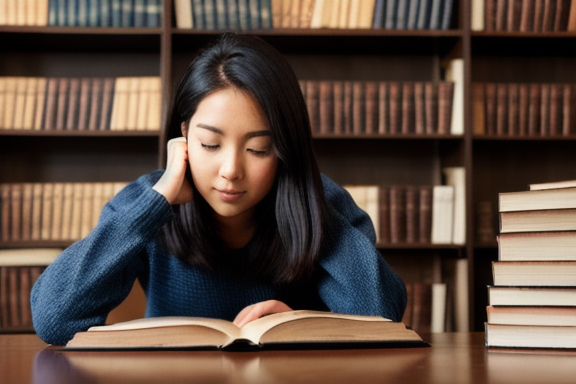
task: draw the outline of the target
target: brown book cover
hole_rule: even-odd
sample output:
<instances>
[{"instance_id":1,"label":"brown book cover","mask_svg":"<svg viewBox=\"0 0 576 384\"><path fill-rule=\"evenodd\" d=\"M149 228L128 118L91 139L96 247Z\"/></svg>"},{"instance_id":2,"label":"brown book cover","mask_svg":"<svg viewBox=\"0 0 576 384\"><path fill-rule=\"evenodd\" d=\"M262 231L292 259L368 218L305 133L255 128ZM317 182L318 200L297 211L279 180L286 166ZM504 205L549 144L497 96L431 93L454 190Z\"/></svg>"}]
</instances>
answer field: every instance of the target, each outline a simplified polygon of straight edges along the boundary
<instances>
[{"instance_id":1,"label":"brown book cover","mask_svg":"<svg viewBox=\"0 0 576 384\"><path fill-rule=\"evenodd\" d=\"M510 83L508 86L508 112L507 116L508 120L507 127L507 134L510 136L517 136L519 131L519 87L517 83Z\"/></svg>"},{"instance_id":2,"label":"brown book cover","mask_svg":"<svg viewBox=\"0 0 576 384\"><path fill-rule=\"evenodd\" d=\"M486 133L489 135L495 135L496 133L496 90L497 86L496 83L485 83L486 103L486 118L485 116L486 124Z\"/></svg>"},{"instance_id":3,"label":"brown book cover","mask_svg":"<svg viewBox=\"0 0 576 384\"><path fill-rule=\"evenodd\" d=\"M432 308L432 285L430 284L417 282L419 283L413 283L413 304L412 323L410 327L420 333L429 333L430 331Z\"/></svg>"},{"instance_id":4,"label":"brown book cover","mask_svg":"<svg viewBox=\"0 0 576 384\"><path fill-rule=\"evenodd\" d=\"M561 134L562 130L562 97L563 93L562 84L556 83L550 85L550 105L549 112L550 116L549 121L549 135L553 136L557 136Z\"/></svg>"},{"instance_id":5,"label":"brown book cover","mask_svg":"<svg viewBox=\"0 0 576 384\"><path fill-rule=\"evenodd\" d=\"M454 82L441 81L438 85L438 134L449 134L450 132L452 113L452 102L454 94Z\"/></svg>"},{"instance_id":6,"label":"brown book cover","mask_svg":"<svg viewBox=\"0 0 576 384\"><path fill-rule=\"evenodd\" d=\"M317 81L311 80L306 81L306 100L309 116L311 127L313 133L319 133L319 85Z\"/></svg>"},{"instance_id":7,"label":"brown book cover","mask_svg":"<svg viewBox=\"0 0 576 384\"><path fill-rule=\"evenodd\" d=\"M402 84L401 119L401 133L405 134L414 133L414 84L411 82L403 82Z\"/></svg>"},{"instance_id":8,"label":"brown book cover","mask_svg":"<svg viewBox=\"0 0 576 384\"><path fill-rule=\"evenodd\" d=\"M538 134L540 130L540 99L541 93L540 88L540 84L535 83L531 83L529 86L529 98L528 121L528 135L533 136Z\"/></svg>"},{"instance_id":9,"label":"brown book cover","mask_svg":"<svg viewBox=\"0 0 576 384\"><path fill-rule=\"evenodd\" d=\"M390 209L389 192L389 188L385 186L379 186L379 202L380 238L380 242L385 243L390 243Z\"/></svg>"},{"instance_id":10,"label":"brown book cover","mask_svg":"<svg viewBox=\"0 0 576 384\"><path fill-rule=\"evenodd\" d=\"M56 116L55 129L60 130L65 129L67 112L68 108L69 95L68 93L69 89L70 79L65 77L60 77L62 78L58 78L57 103Z\"/></svg>"},{"instance_id":11,"label":"brown book cover","mask_svg":"<svg viewBox=\"0 0 576 384\"><path fill-rule=\"evenodd\" d=\"M334 113L333 122L334 120L333 130L334 134L342 134L344 130L344 86L343 82L339 81L333 81L334 107Z\"/></svg>"},{"instance_id":12,"label":"brown book cover","mask_svg":"<svg viewBox=\"0 0 576 384\"><path fill-rule=\"evenodd\" d=\"M11 241L20 241L22 237L22 207L23 183L11 183L10 202L11 200Z\"/></svg>"},{"instance_id":13,"label":"brown book cover","mask_svg":"<svg viewBox=\"0 0 576 384\"><path fill-rule=\"evenodd\" d=\"M401 128L400 124L401 116L401 99L402 95L401 84L393 81L388 83L389 99L389 134L398 134Z\"/></svg>"},{"instance_id":14,"label":"brown book cover","mask_svg":"<svg viewBox=\"0 0 576 384\"><path fill-rule=\"evenodd\" d=\"M9 293L9 282L8 273L9 267L0 267L0 329L9 329L9 316L10 311L9 306L10 302Z\"/></svg>"},{"instance_id":15,"label":"brown book cover","mask_svg":"<svg viewBox=\"0 0 576 384\"><path fill-rule=\"evenodd\" d=\"M426 82L424 85L425 97L425 122L426 134L431 134L438 133L438 89L436 85L430 82Z\"/></svg>"},{"instance_id":16,"label":"brown book cover","mask_svg":"<svg viewBox=\"0 0 576 384\"><path fill-rule=\"evenodd\" d=\"M42 240L51 240L51 227L53 214L54 198L54 183L47 182L43 184L42 199L42 214L41 237Z\"/></svg>"},{"instance_id":17,"label":"brown book cover","mask_svg":"<svg viewBox=\"0 0 576 384\"><path fill-rule=\"evenodd\" d=\"M31 241L32 217L33 190L33 183L22 183L22 220L21 239L24 241Z\"/></svg>"},{"instance_id":18,"label":"brown book cover","mask_svg":"<svg viewBox=\"0 0 576 384\"><path fill-rule=\"evenodd\" d=\"M0 238L2 242L6 242L10 241L11 217L11 200L10 196L11 192L11 185L7 183L2 183L0 186L0 198L1 222L2 224L1 229Z\"/></svg>"},{"instance_id":19,"label":"brown book cover","mask_svg":"<svg viewBox=\"0 0 576 384\"><path fill-rule=\"evenodd\" d=\"M34 111L34 115L33 130L41 130L43 127L43 120L46 103L45 105L46 100L47 84L48 78L42 77L37 79L37 86L36 105Z\"/></svg>"},{"instance_id":20,"label":"brown book cover","mask_svg":"<svg viewBox=\"0 0 576 384\"><path fill-rule=\"evenodd\" d=\"M86 130L89 128L90 100L91 88L90 90L91 83L91 79L87 77L82 77L80 81L79 99L77 115L77 124L76 128L79 130Z\"/></svg>"},{"instance_id":21,"label":"brown book cover","mask_svg":"<svg viewBox=\"0 0 576 384\"><path fill-rule=\"evenodd\" d=\"M97 130L99 126L99 121L101 109L102 97L102 86L103 78L91 78L90 81L91 82L89 100L90 100L88 122L88 130Z\"/></svg>"},{"instance_id":22,"label":"brown book cover","mask_svg":"<svg viewBox=\"0 0 576 384\"><path fill-rule=\"evenodd\" d=\"M319 133L323 134L327 134L333 132L334 103L333 86L333 81L324 80L319 82Z\"/></svg>"},{"instance_id":23,"label":"brown book cover","mask_svg":"<svg viewBox=\"0 0 576 384\"><path fill-rule=\"evenodd\" d=\"M540 129L538 133L542 136L550 136L550 107L551 106L550 99L550 94L551 84L544 83L540 85Z\"/></svg>"},{"instance_id":24,"label":"brown book cover","mask_svg":"<svg viewBox=\"0 0 576 384\"><path fill-rule=\"evenodd\" d=\"M365 133L370 134L376 133L378 129L378 85L376 81L366 81L365 84Z\"/></svg>"},{"instance_id":25,"label":"brown book cover","mask_svg":"<svg viewBox=\"0 0 576 384\"><path fill-rule=\"evenodd\" d=\"M542 21L542 32L549 32L553 31L554 25L554 20L556 12L556 4L557 0L544 0L543 12Z\"/></svg>"},{"instance_id":26,"label":"brown book cover","mask_svg":"<svg viewBox=\"0 0 576 384\"><path fill-rule=\"evenodd\" d=\"M507 26L507 0L496 0L495 15L495 30L500 31L505 31Z\"/></svg>"},{"instance_id":27,"label":"brown book cover","mask_svg":"<svg viewBox=\"0 0 576 384\"><path fill-rule=\"evenodd\" d=\"M352 133L355 135L361 135L364 133L365 109L365 99L364 86L363 82L359 81L353 81L352 84Z\"/></svg>"},{"instance_id":28,"label":"brown book cover","mask_svg":"<svg viewBox=\"0 0 576 384\"><path fill-rule=\"evenodd\" d=\"M535 0L522 0L521 3L522 5L520 15L520 22L519 31L524 32L528 32L533 31L534 25L534 18Z\"/></svg>"},{"instance_id":29,"label":"brown book cover","mask_svg":"<svg viewBox=\"0 0 576 384\"><path fill-rule=\"evenodd\" d=\"M518 122L518 136L526 136L528 133L528 126L529 104L529 85L525 83L520 83L518 87L518 115L519 113Z\"/></svg>"},{"instance_id":30,"label":"brown book cover","mask_svg":"<svg viewBox=\"0 0 576 384\"><path fill-rule=\"evenodd\" d=\"M80 78L69 78L68 99L68 104L66 121L65 128L67 130L76 130L78 125L79 98L80 88Z\"/></svg>"},{"instance_id":31,"label":"brown book cover","mask_svg":"<svg viewBox=\"0 0 576 384\"><path fill-rule=\"evenodd\" d=\"M17 268L18 272L18 283L19 298L18 302L19 306L20 320L18 325L21 327L32 328L32 319L30 303L31 284L29 267L25 266L21 266Z\"/></svg>"},{"instance_id":32,"label":"brown book cover","mask_svg":"<svg viewBox=\"0 0 576 384\"><path fill-rule=\"evenodd\" d=\"M506 31L519 31L520 25L520 19L522 8L522 4L523 0L508 0L507 9L507 18Z\"/></svg>"},{"instance_id":33,"label":"brown book cover","mask_svg":"<svg viewBox=\"0 0 576 384\"><path fill-rule=\"evenodd\" d=\"M399 185L394 185L389 187L390 226L390 243L404 243L406 240L406 199L405 188Z\"/></svg>"},{"instance_id":34,"label":"brown book cover","mask_svg":"<svg viewBox=\"0 0 576 384\"><path fill-rule=\"evenodd\" d=\"M567 25L567 31L576 31L576 0L571 0L570 4L570 8Z\"/></svg>"},{"instance_id":35,"label":"brown book cover","mask_svg":"<svg viewBox=\"0 0 576 384\"><path fill-rule=\"evenodd\" d=\"M32 214L31 225L32 223L31 238L32 240L36 241L41 239L42 215L42 203L43 187L43 183L38 182L33 184L33 193Z\"/></svg>"},{"instance_id":36,"label":"brown book cover","mask_svg":"<svg viewBox=\"0 0 576 384\"><path fill-rule=\"evenodd\" d=\"M414 243L418 242L419 238L419 223L418 221L419 217L418 213L419 203L419 189L414 186L407 186L405 190L405 200L406 206L405 210L406 214L406 243Z\"/></svg>"},{"instance_id":37,"label":"brown book cover","mask_svg":"<svg viewBox=\"0 0 576 384\"><path fill-rule=\"evenodd\" d=\"M111 124L112 106L114 98L114 94L115 80L114 78L103 78L102 100L99 126L99 130L111 130Z\"/></svg>"},{"instance_id":38,"label":"brown book cover","mask_svg":"<svg viewBox=\"0 0 576 384\"><path fill-rule=\"evenodd\" d=\"M11 327L16 327L20 324L19 307L18 303L19 299L18 284L18 271L17 267L5 267L8 271L8 281L9 303L9 314L10 312L9 325Z\"/></svg>"},{"instance_id":39,"label":"brown book cover","mask_svg":"<svg viewBox=\"0 0 576 384\"><path fill-rule=\"evenodd\" d=\"M405 284L407 296L406 307L403 315L402 322L407 325L407 326L412 327L412 323L413 303L413 283L407 283Z\"/></svg>"},{"instance_id":40,"label":"brown book cover","mask_svg":"<svg viewBox=\"0 0 576 384\"><path fill-rule=\"evenodd\" d=\"M414 132L417 134L422 135L426 133L425 122L425 112L424 87L424 82L415 82L414 85Z\"/></svg>"},{"instance_id":41,"label":"brown book cover","mask_svg":"<svg viewBox=\"0 0 576 384\"><path fill-rule=\"evenodd\" d=\"M494 31L496 26L496 0L484 0L484 31Z\"/></svg>"},{"instance_id":42,"label":"brown book cover","mask_svg":"<svg viewBox=\"0 0 576 384\"><path fill-rule=\"evenodd\" d=\"M571 0L557 0L555 13L554 18L554 22L553 31L559 32L560 31L566 31L567 29L568 20L570 12L570 4Z\"/></svg>"},{"instance_id":43,"label":"brown book cover","mask_svg":"<svg viewBox=\"0 0 576 384\"><path fill-rule=\"evenodd\" d=\"M479 136L485 135L486 131L485 108L485 83L477 82L473 84L473 134Z\"/></svg>"},{"instance_id":44,"label":"brown book cover","mask_svg":"<svg viewBox=\"0 0 576 384\"><path fill-rule=\"evenodd\" d=\"M497 83L496 88L497 93L496 106L496 134L500 136L505 135L507 131L507 126L508 120L507 116L508 112L507 104L508 105L507 99L508 99L508 83Z\"/></svg>"},{"instance_id":45,"label":"brown book cover","mask_svg":"<svg viewBox=\"0 0 576 384\"><path fill-rule=\"evenodd\" d=\"M378 134L384 134L389 133L389 111L388 84L385 82L379 82L378 85Z\"/></svg>"},{"instance_id":46,"label":"brown book cover","mask_svg":"<svg viewBox=\"0 0 576 384\"><path fill-rule=\"evenodd\" d=\"M542 32L543 30L544 7L544 2L547 0L535 0L534 7L534 19L532 32Z\"/></svg>"},{"instance_id":47,"label":"brown book cover","mask_svg":"<svg viewBox=\"0 0 576 384\"><path fill-rule=\"evenodd\" d=\"M419 220L418 218L419 229L418 234L419 232L418 242L427 244L431 243L431 234L432 212L432 188L429 186L421 186L419 189L419 199L418 201L419 205L418 210Z\"/></svg>"},{"instance_id":48,"label":"brown book cover","mask_svg":"<svg viewBox=\"0 0 576 384\"><path fill-rule=\"evenodd\" d=\"M576 133L575 125L574 121L575 117L575 105L576 101L575 92L576 92L575 85L570 83L566 84L563 84L562 109L562 135L569 136Z\"/></svg>"},{"instance_id":49,"label":"brown book cover","mask_svg":"<svg viewBox=\"0 0 576 384\"><path fill-rule=\"evenodd\" d=\"M351 134L353 131L353 110L352 112L353 104L353 86L352 81L344 81L343 86L343 134Z\"/></svg>"}]
</instances>

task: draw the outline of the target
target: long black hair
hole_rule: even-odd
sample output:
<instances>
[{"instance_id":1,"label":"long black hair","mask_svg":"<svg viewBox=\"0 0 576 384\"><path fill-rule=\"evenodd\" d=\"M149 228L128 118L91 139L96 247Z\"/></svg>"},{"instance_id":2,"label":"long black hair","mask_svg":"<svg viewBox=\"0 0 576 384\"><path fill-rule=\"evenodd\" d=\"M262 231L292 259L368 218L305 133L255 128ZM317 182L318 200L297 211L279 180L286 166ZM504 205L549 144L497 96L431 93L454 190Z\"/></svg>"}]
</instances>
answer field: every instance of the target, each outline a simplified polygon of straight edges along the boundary
<instances>
[{"instance_id":1,"label":"long black hair","mask_svg":"<svg viewBox=\"0 0 576 384\"><path fill-rule=\"evenodd\" d=\"M188 67L177 86L164 137L166 141L182 135L181 126L184 121L187 126L199 103L208 95L218 90L235 88L253 96L262 107L271 129L273 145L278 157L278 167L274 186L266 198L258 204L256 212L257 228L246 253L249 276L264 276L278 282L289 282L304 279L312 275L323 245L324 228L327 224L325 199L319 171L313 150L310 124L306 105L297 79L290 65L278 51L260 38L228 32L220 36L216 41L200 52ZM188 175L194 191L194 197L192 202L175 207L175 217L163 230L164 239L172 254L191 265L213 268L225 251L215 229L215 223L208 204L197 191Z\"/></svg>"}]
</instances>

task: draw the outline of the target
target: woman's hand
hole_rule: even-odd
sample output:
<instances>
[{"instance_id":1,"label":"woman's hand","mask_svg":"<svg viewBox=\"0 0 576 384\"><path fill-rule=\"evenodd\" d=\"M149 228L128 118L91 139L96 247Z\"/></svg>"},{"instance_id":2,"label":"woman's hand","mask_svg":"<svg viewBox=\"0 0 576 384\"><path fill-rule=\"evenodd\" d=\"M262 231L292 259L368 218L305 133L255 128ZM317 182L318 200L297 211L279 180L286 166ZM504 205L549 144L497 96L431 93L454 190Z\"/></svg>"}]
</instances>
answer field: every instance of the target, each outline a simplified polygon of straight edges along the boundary
<instances>
[{"instance_id":1,"label":"woman's hand","mask_svg":"<svg viewBox=\"0 0 576 384\"><path fill-rule=\"evenodd\" d=\"M167 152L168 152L166 169L164 173L158 181L152 188L163 195L171 205L183 204L192 201L193 195L192 188L185 176L188 168L188 160L187 143L185 137L179 137L169 141L167 145Z\"/></svg>"},{"instance_id":2,"label":"woman's hand","mask_svg":"<svg viewBox=\"0 0 576 384\"><path fill-rule=\"evenodd\" d=\"M233 322L236 326L241 327L246 324L250 322L266 315L282 312L291 311L292 309L282 302L275 300L270 300L258 303L249 306L245 308L238 314Z\"/></svg>"}]
</instances>

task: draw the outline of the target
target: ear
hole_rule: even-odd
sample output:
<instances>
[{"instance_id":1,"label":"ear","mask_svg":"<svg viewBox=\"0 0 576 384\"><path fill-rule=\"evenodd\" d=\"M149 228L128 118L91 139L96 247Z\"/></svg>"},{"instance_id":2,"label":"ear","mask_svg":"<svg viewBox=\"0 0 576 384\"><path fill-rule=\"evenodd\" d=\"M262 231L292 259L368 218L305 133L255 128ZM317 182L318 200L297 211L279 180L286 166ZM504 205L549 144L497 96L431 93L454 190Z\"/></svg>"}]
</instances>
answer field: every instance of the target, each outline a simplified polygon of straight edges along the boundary
<instances>
[{"instance_id":1,"label":"ear","mask_svg":"<svg viewBox=\"0 0 576 384\"><path fill-rule=\"evenodd\" d=\"M183 137L187 138L187 125L185 121L181 123L181 132Z\"/></svg>"}]
</instances>

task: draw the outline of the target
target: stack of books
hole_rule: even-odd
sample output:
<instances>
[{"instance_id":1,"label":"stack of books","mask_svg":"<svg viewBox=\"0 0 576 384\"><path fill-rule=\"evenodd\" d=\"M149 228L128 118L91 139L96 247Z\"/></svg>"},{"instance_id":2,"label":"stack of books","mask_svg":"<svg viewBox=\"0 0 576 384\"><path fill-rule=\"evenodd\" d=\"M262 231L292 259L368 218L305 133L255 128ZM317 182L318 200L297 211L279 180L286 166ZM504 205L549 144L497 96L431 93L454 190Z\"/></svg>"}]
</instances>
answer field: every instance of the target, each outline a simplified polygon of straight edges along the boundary
<instances>
[{"instance_id":1,"label":"stack of books","mask_svg":"<svg viewBox=\"0 0 576 384\"><path fill-rule=\"evenodd\" d=\"M493 263L494 286L488 287L488 299L486 331L486 347L552 349L576 349L576 180L563 182L539 184L532 184L529 191L501 193L499 197L500 226L499 245L499 259Z\"/></svg>"}]
</instances>

